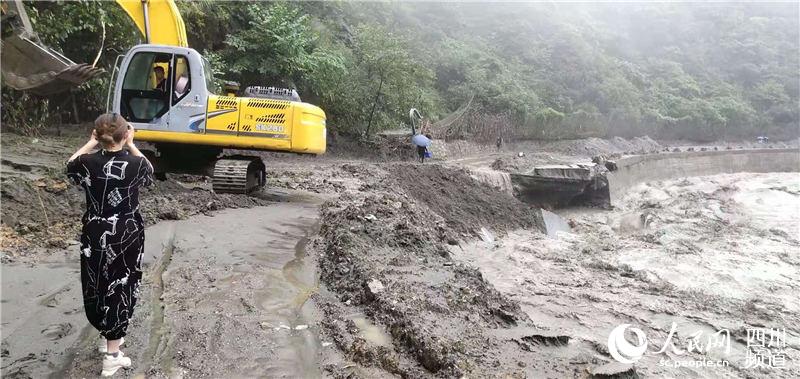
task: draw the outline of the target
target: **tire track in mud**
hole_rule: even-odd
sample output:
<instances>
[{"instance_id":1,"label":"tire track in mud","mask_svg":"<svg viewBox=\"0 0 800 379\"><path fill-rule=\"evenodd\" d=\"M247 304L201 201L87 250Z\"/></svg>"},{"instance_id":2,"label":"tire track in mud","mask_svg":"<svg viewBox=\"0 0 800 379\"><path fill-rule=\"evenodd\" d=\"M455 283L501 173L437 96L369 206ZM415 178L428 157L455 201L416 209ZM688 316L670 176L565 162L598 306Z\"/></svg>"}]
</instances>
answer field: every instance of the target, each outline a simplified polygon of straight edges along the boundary
<instances>
[{"instance_id":1,"label":"tire track in mud","mask_svg":"<svg viewBox=\"0 0 800 379\"><path fill-rule=\"evenodd\" d=\"M270 377L316 377L320 375L320 361L324 354L318 334L316 307L312 299L319 287L313 256L309 256L305 248L318 228L316 204L284 204L266 207L225 211L212 218L203 216L169 224L174 230L161 229L151 233L164 246L161 256L151 262L148 311L147 336L141 340L148 345L140 360L147 377L197 376Z\"/></svg>"},{"instance_id":2,"label":"tire track in mud","mask_svg":"<svg viewBox=\"0 0 800 379\"><path fill-rule=\"evenodd\" d=\"M311 296L318 292L319 288L319 279L318 275L314 274L312 280L313 284L309 285L297 276L301 273L304 266L309 264L304 260L308 256L307 247L311 240L311 236L315 235L319 232L320 224L317 220L311 227L302 228L305 234L297 241L294 248L295 252L295 257L284 265L282 269L283 275L287 282L296 287L299 291L293 303L299 310Z\"/></svg>"},{"instance_id":3,"label":"tire track in mud","mask_svg":"<svg viewBox=\"0 0 800 379\"><path fill-rule=\"evenodd\" d=\"M171 358L174 349L170 341L171 336L169 327L166 321L166 305L163 300L165 290L164 279L164 274L168 267L172 261L172 257L175 251L175 232L173 227L170 238L166 241L160 258L154 268L149 274L151 281L152 292L150 298L150 329L148 341L148 346L143 356L145 360L140 367L150 367L157 366L164 372L170 376L174 362Z\"/></svg>"}]
</instances>

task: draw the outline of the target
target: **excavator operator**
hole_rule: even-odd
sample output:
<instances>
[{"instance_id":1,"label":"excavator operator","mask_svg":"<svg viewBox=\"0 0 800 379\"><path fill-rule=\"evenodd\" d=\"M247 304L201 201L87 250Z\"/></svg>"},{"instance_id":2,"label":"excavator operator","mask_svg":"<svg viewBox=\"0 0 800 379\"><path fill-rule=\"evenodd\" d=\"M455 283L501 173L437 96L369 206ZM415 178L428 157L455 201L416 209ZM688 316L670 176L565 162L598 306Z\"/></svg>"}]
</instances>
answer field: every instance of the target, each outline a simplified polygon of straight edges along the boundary
<instances>
[{"instance_id":1,"label":"excavator operator","mask_svg":"<svg viewBox=\"0 0 800 379\"><path fill-rule=\"evenodd\" d=\"M167 91L167 81L166 81L164 68L159 66L154 67L154 72L156 79L156 83L157 83L154 89L159 90L165 92Z\"/></svg>"}]
</instances>

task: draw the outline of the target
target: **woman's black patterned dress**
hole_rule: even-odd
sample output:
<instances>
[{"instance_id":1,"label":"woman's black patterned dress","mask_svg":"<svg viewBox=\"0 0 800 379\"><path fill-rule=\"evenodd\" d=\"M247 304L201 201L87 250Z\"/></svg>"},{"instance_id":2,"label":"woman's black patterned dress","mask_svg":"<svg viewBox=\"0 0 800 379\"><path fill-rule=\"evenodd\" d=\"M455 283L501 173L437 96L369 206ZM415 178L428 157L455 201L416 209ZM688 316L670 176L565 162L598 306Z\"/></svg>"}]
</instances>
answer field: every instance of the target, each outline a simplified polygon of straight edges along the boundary
<instances>
[{"instance_id":1,"label":"woman's black patterned dress","mask_svg":"<svg viewBox=\"0 0 800 379\"><path fill-rule=\"evenodd\" d=\"M81 277L85 312L90 323L107 339L115 340L124 336L138 296L138 289L141 276L141 261L144 245L144 226L139 210L139 187L150 185L152 181L152 166L145 158L134 156L124 150L112 152L102 150L96 153L82 155L67 164L67 175L74 183L82 186L86 195L87 210L82 218L81 253Z\"/></svg>"}]
</instances>

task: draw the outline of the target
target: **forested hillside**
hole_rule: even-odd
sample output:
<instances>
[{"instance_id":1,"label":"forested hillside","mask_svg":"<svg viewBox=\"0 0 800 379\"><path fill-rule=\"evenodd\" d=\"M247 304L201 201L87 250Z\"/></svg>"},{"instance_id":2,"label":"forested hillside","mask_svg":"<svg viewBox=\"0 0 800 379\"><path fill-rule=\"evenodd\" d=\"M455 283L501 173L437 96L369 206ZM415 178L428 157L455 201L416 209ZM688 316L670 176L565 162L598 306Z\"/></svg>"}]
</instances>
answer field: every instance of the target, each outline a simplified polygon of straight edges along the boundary
<instances>
[{"instance_id":1,"label":"forested hillside","mask_svg":"<svg viewBox=\"0 0 800 379\"><path fill-rule=\"evenodd\" d=\"M512 138L571 138L593 136L634 135L701 140L748 138L764 133L774 138L798 137L800 73L798 39L800 13L796 4L741 3L731 4L503 4L497 3L247 2L179 1L191 45L212 60L218 77L247 84L277 85L297 88L304 100L321 106L328 114L328 126L333 133L365 136L406 123L408 109L414 106L435 121L459 110L468 115L446 130L448 137L466 137L486 125ZM92 62L99 51L103 24L107 32L100 64L110 72L116 57L141 39L120 8L113 2L84 1L80 2L25 2L42 40L76 61ZM60 96L44 101L36 101L3 87L3 126L27 129L59 118L65 122L75 119L70 98ZM74 96L80 119L90 119L104 108L108 75L77 91Z\"/></svg>"}]
</instances>

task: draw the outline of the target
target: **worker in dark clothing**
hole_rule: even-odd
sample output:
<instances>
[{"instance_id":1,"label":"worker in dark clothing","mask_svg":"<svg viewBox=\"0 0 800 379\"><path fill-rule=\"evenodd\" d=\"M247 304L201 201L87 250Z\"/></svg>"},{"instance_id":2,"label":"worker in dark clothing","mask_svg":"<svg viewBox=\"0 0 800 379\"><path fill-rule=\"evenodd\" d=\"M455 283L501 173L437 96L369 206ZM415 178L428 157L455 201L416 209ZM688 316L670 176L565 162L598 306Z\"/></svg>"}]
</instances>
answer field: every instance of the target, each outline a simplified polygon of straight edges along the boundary
<instances>
[{"instance_id":1,"label":"worker in dark clothing","mask_svg":"<svg viewBox=\"0 0 800 379\"><path fill-rule=\"evenodd\" d=\"M417 148L417 152L419 157L420 163L424 163L424 159L429 155L428 148L431 144L430 135L418 134L412 137L412 144Z\"/></svg>"}]
</instances>

